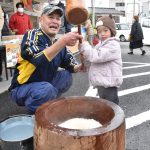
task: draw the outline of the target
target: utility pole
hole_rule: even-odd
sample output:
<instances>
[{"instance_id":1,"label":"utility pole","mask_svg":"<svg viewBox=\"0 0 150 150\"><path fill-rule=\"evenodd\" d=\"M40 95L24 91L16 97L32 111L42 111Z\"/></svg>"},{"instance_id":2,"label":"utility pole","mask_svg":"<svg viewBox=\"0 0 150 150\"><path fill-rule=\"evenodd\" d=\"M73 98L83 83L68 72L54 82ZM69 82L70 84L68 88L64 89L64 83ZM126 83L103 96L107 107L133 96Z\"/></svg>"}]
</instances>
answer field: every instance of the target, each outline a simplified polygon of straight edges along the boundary
<instances>
[{"instance_id":1,"label":"utility pole","mask_svg":"<svg viewBox=\"0 0 150 150\"><path fill-rule=\"evenodd\" d=\"M133 0L133 17L135 14L135 0Z\"/></svg>"},{"instance_id":2,"label":"utility pole","mask_svg":"<svg viewBox=\"0 0 150 150\"><path fill-rule=\"evenodd\" d=\"M91 0L92 10L92 25L95 26L95 0Z\"/></svg>"}]
</instances>

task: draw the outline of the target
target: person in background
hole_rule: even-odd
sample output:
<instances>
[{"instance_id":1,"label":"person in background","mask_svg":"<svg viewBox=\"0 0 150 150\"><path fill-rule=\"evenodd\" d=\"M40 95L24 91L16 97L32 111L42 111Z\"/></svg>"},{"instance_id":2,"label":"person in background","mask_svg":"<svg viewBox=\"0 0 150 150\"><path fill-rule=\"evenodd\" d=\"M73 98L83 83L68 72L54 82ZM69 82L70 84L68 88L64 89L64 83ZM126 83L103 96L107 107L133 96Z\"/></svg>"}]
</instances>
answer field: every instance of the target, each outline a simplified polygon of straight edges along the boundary
<instances>
[{"instance_id":1,"label":"person in background","mask_svg":"<svg viewBox=\"0 0 150 150\"><path fill-rule=\"evenodd\" d=\"M0 4L0 42L1 40L1 34L4 22L4 13Z\"/></svg>"},{"instance_id":2,"label":"person in background","mask_svg":"<svg viewBox=\"0 0 150 150\"><path fill-rule=\"evenodd\" d=\"M4 23L4 13L0 4L0 41L1 43L1 38L2 30ZM2 63L3 57L2 46L0 45L0 82L4 79L1 77L2 75Z\"/></svg>"},{"instance_id":3,"label":"person in background","mask_svg":"<svg viewBox=\"0 0 150 150\"><path fill-rule=\"evenodd\" d=\"M142 53L141 55L145 55L146 53L144 49L143 51L143 44L142 40L144 39L143 32L141 26L139 22L139 16L134 16L133 19L133 23L131 28L130 37L130 45L129 43L130 52L127 53L129 54L133 54L133 49L135 49L140 48L140 49Z\"/></svg>"},{"instance_id":4,"label":"person in background","mask_svg":"<svg viewBox=\"0 0 150 150\"><path fill-rule=\"evenodd\" d=\"M3 59L2 46L0 46L0 83L3 79L2 76L3 64L2 66Z\"/></svg>"},{"instance_id":5,"label":"person in background","mask_svg":"<svg viewBox=\"0 0 150 150\"><path fill-rule=\"evenodd\" d=\"M1 78L3 68L2 67L2 62L5 61L6 57L6 50L4 49L6 49L5 45L0 45L0 81L2 81L2 76ZM1 34L2 32L2 36L6 36L11 35L11 32L9 28L7 19L5 11L3 9L2 7L2 9L4 16L4 22L2 30Z\"/></svg>"},{"instance_id":6,"label":"person in background","mask_svg":"<svg viewBox=\"0 0 150 150\"><path fill-rule=\"evenodd\" d=\"M24 4L21 2L19 2L16 4L17 12L13 14L10 18L9 22L9 26L12 32L15 32L16 35L24 35L28 30L32 29L31 22L30 24L30 19L28 15L24 13Z\"/></svg>"},{"instance_id":7,"label":"person in background","mask_svg":"<svg viewBox=\"0 0 150 150\"><path fill-rule=\"evenodd\" d=\"M4 24L2 30L2 36L6 36L11 35L11 33L8 23L7 17L5 11L3 9L4 17Z\"/></svg>"},{"instance_id":8,"label":"person in background","mask_svg":"<svg viewBox=\"0 0 150 150\"><path fill-rule=\"evenodd\" d=\"M96 24L97 33L99 38L100 38L99 42L96 46L92 47L87 41L82 41L84 42L79 45L80 52L83 56L86 61L90 62L89 71L88 69L89 75L89 81L92 86L98 89L98 91L99 97L113 102L117 104L119 103L118 92L118 88L122 83L123 82L122 75L122 63L121 50L119 40L115 37L116 33L115 23L114 20L111 15L107 16L104 16L99 19L98 20Z\"/></svg>"},{"instance_id":9,"label":"person in background","mask_svg":"<svg viewBox=\"0 0 150 150\"><path fill-rule=\"evenodd\" d=\"M63 15L63 11L60 7L52 5L47 5L49 6L44 7L42 11L41 17L39 18L40 24L41 29L34 29L27 32L24 36L21 45L21 52L18 63L17 63L13 78L9 89L11 97L11 99L15 102L20 106L25 106L29 110L34 113L38 107L49 100L57 99L60 95L68 90L72 84L72 73L75 73L81 71L81 66L83 65L77 63L71 52L65 46L74 46L80 38L82 41L82 36L74 32L70 32L66 34L62 37L56 40L56 36L59 31L61 24L61 18ZM61 67L62 69L58 69Z\"/></svg>"}]
</instances>

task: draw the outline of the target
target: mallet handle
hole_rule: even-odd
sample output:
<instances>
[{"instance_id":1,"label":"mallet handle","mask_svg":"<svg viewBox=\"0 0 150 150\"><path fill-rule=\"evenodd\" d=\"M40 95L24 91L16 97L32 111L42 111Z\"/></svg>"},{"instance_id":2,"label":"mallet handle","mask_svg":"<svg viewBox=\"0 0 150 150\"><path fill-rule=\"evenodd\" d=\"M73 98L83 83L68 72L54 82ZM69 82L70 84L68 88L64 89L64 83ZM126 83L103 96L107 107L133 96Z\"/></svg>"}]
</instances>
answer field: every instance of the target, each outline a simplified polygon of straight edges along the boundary
<instances>
[{"instance_id":1,"label":"mallet handle","mask_svg":"<svg viewBox=\"0 0 150 150\"><path fill-rule=\"evenodd\" d=\"M83 55L83 54L80 53L80 60L82 65L81 70L83 70L85 73L86 70L86 66L85 68L83 57L82 59ZM79 24L78 27L78 32L81 36L81 24ZM82 43L82 41L83 40L79 39L79 43Z\"/></svg>"},{"instance_id":2,"label":"mallet handle","mask_svg":"<svg viewBox=\"0 0 150 150\"><path fill-rule=\"evenodd\" d=\"M81 36L81 24L79 24L78 27L78 32ZM79 43L82 43L82 41L83 40L79 39Z\"/></svg>"}]
</instances>

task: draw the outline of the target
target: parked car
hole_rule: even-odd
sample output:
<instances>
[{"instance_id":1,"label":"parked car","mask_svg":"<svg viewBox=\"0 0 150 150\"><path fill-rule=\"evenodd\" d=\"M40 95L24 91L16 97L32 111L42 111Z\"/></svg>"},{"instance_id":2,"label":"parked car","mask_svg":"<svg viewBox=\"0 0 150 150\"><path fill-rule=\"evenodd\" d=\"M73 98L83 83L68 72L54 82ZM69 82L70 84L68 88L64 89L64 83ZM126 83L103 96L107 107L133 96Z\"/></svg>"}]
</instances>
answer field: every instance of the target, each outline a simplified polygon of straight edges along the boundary
<instances>
[{"instance_id":1,"label":"parked car","mask_svg":"<svg viewBox=\"0 0 150 150\"><path fill-rule=\"evenodd\" d=\"M116 23L116 30L117 32L116 37L120 39L121 42L129 41L128 40L130 32L130 29L129 24L125 23Z\"/></svg>"},{"instance_id":2,"label":"parked car","mask_svg":"<svg viewBox=\"0 0 150 150\"><path fill-rule=\"evenodd\" d=\"M141 20L141 24L143 32L144 37L143 41L144 45L150 45L150 40L149 36L150 30L150 19L149 18L145 18Z\"/></svg>"}]
</instances>

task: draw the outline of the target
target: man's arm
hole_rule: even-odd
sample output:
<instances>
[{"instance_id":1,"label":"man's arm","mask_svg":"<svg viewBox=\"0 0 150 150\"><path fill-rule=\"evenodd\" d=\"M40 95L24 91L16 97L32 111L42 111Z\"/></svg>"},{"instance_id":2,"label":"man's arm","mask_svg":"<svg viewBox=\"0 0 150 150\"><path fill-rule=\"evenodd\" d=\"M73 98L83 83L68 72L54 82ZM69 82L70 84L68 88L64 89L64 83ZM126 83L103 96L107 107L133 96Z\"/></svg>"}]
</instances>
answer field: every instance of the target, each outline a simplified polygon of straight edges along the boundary
<instances>
[{"instance_id":1,"label":"man's arm","mask_svg":"<svg viewBox=\"0 0 150 150\"><path fill-rule=\"evenodd\" d=\"M16 16L12 15L9 20L9 28L10 28L12 32L17 32L19 30L15 29L15 17Z\"/></svg>"},{"instance_id":2,"label":"man's arm","mask_svg":"<svg viewBox=\"0 0 150 150\"><path fill-rule=\"evenodd\" d=\"M61 50L62 49L66 46L68 45L69 46L74 46L79 39L82 39L82 36L76 33L70 32L66 34L56 42L52 45L44 50L44 53L49 60L52 60Z\"/></svg>"}]
</instances>

